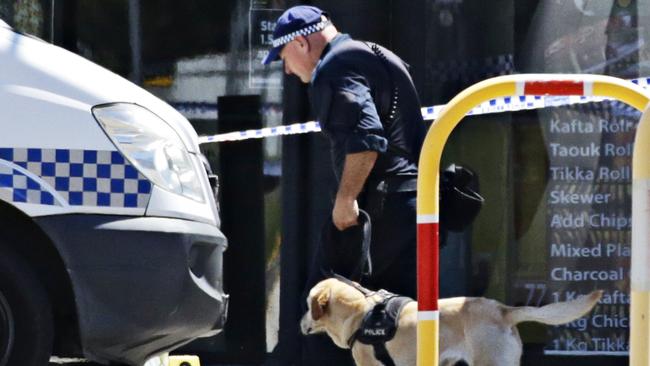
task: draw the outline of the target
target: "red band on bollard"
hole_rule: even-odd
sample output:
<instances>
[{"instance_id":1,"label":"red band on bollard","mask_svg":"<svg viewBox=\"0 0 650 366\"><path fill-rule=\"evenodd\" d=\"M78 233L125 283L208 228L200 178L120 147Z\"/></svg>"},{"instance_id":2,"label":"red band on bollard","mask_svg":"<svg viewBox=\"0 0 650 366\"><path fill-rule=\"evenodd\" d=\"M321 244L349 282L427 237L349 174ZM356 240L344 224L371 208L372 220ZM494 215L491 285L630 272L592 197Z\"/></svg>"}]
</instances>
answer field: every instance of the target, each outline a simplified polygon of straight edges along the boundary
<instances>
[{"instance_id":1,"label":"red band on bollard","mask_svg":"<svg viewBox=\"0 0 650 366\"><path fill-rule=\"evenodd\" d=\"M552 81L537 81L525 82L524 87L524 95L553 95L557 96L564 95L584 95L584 83L579 81L561 80L556 80Z\"/></svg>"},{"instance_id":2,"label":"red band on bollard","mask_svg":"<svg viewBox=\"0 0 650 366\"><path fill-rule=\"evenodd\" d=\"M417 269L418 287L418 310L423 311L431 311L438 310L439 282L439 238L438 233L439 227L439 223L418 223L417 237L418 245L417 249L418 265Z\"/></svg>"}]
</instances>

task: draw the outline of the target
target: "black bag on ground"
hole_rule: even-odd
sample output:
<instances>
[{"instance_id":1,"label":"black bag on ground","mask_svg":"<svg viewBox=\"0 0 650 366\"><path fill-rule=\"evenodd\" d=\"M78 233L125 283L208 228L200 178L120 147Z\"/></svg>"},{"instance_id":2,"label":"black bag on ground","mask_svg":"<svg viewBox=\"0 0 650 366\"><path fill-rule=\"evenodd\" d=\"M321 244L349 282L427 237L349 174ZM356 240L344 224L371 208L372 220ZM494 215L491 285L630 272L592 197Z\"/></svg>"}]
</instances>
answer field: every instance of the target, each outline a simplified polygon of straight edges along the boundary
<instances>
[{"instance_id":1,"label":"black bag on ground","mask_svg":"<svg viewBox=\"0 0 650 366\"><path fill-rule=\"evenodd\" d=\"M478 214L484 202L484 198L478 193L479 190L478 179L475 173L468 168L455 164L451 164L441 173L440 196L440 220L441 226L450 231L461 231L471 224Z\"/></svg>"},{"instance_id":2,"label":"black bag on ground","mask_svg":"<svg viewBox=\"0 0 650 366\"><path fill-rule=\"evenodd\" d=\"M355 281L360 281L362 276L370 276L372 269L370 254L371 228L371 223L369 215L364 211L359 209L359 224L341 231L334 225L331 216L326 222L321 234L321 240L320 244L324 260L324 267L320 270L326 274L335 273Z\"/></svg>"}]
</instances>

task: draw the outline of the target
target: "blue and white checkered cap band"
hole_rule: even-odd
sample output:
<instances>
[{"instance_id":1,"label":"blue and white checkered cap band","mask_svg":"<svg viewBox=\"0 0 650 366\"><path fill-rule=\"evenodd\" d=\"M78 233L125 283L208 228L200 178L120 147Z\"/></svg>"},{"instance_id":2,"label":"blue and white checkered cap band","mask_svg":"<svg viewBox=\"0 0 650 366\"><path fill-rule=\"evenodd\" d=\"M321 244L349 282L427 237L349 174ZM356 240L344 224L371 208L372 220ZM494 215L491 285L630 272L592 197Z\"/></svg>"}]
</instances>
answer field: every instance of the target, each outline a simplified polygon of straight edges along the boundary
<instances>
[{"instance_id":1,"label":"blue and white checkered cap band","mask_svg":"<svg viewBox=\"0 0 650 366\"><path fill-rule=\"evenodd\" d=\"M298 30L273 40L272 44L274 48L284 45L290 42L298 36L305 36L322 30L326 27L331 24L331 20L326 20L320 22Z\"/></svg>"},{"instance_id":2,"label":"blue and white checkered cap band","mask_svg":"<svg viewBox=\"0 0 650 366\"><path fill-rule=\"evenodd\" d=\"M12 202L18 202L50 205L95 206L137 208L146 207L151 193L151 183L141 174L117 151L77 150L26 148L0 148L0 198Z\"/></svg>"}]
</instances>

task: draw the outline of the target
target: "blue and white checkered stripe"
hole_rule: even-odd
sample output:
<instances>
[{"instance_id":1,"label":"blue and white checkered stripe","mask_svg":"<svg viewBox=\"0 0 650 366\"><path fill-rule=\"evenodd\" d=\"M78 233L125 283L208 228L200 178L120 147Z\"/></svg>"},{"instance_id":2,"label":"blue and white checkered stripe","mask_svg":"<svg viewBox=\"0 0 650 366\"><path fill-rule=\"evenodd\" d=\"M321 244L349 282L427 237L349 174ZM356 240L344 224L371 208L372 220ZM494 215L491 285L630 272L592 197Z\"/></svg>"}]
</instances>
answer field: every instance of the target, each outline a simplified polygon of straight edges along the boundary
<instances>
[{"instance_id":1,"label":"blue and white checkered stripe","mask_svg":"<svg viewBox=\"0 0 650 366\"><path fill-rule=\"evenodd\" d=\"M322 30L330 24L330 20L326 20L306 27L285 35L273 40L272 43L273 47L278 47L282 45L286 44L290 42L298 36L306 36L312 33L314 33Z\"/></svg>"},{"instance_id":2,"label":"blue and white checkered stripe","mask_svg":"<svg viewBox=\"0 0 650 366\"><path fill-rule=\"evenodd\" d=\"M152 187L150 182L116 151L76 150L25 148L0 148L0 198L13 202L49 205L92 206L127 208L144 208L148 204Z\"/></svg>"},{"instance_id":3,"label":"blue and white checkered stripe","mask_svg":"<svg viewBox=\"0 0 650 366\"><path fill-rule=\"evenodd\" d=\"M54 195L43 188L39 182L31 175L27 175L24 171L20 171L10 166L0 165L0 199L10 202L28 203L50 205L62 206L61 201L55 199Z\"/></svg>"}]
</instances>

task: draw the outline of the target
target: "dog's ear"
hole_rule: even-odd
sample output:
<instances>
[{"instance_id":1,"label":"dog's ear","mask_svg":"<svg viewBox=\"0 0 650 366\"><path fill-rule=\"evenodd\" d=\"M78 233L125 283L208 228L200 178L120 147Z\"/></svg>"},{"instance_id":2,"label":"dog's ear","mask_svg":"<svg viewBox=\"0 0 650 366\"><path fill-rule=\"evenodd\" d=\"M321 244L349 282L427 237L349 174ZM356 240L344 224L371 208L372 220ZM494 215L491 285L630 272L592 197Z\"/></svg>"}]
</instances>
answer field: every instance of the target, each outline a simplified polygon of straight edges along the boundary
<instances>
[{"instance_id":1,"label":"dog's ear","mask_svg":"<svg viewBox=\"0 0 650 366\"><path fill-rule=\"evenodd\" d=\"M311 302L311 315L313 320L318 320L326 313L329 300L330 296L330 291L326 290L321 292L316 296L313 296Z\"/></svg>"}]
</instances>

